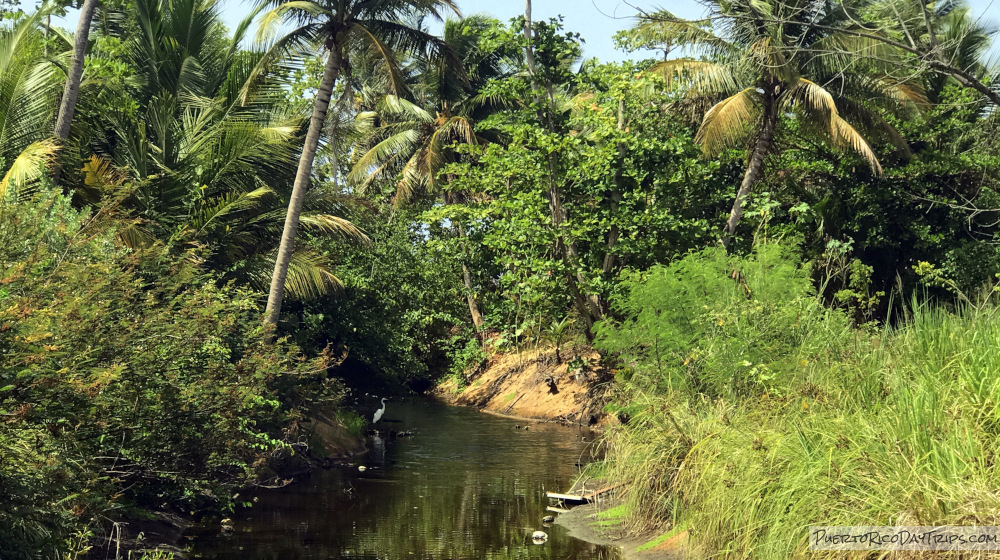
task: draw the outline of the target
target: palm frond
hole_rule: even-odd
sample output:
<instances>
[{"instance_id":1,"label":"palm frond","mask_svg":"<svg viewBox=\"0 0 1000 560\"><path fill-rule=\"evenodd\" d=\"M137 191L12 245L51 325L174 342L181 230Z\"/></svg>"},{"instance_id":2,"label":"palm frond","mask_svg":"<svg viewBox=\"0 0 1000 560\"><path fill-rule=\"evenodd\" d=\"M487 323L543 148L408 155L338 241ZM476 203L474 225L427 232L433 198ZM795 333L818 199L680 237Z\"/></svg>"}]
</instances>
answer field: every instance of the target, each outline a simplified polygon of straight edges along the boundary
<instances>
[{"instance_id":1,"label":"palm frond","mask_svg":"<svg viewBox=\"0 0 1000 560\"><path fill-rule=\"evenodd\" d=\"M428 111L405 99L395 95L386 95L381 99L377 105L377 110L380 114L388 117L405 118L420 122L430 123L435 119Z\"/></svg>"},{"instance_id":2,"label":"palm frond","mask_svg":"<svg viewBox=\"0 0 1000 560\"><path fill-rule=\"evenodd\" d=\"M782 108L802 110L805 114L817 122L824 124L828 134L835 146L857 152L868 161L873 171L879 175L882 171L881 165L867 141L856 129L841 117L833 97L827 90L808 80L800 78L793 87L782 93L780 101Z\"/></svg>"},{"instance_id":3,"label":"palm frond","mask_svg":"<svg viewBox=\"0 0 1000 560\"><path fill-rule=\"evenodd\" d=\"M831 134L834 144L842 148L853 150L861 155L868 161L873 172L879 175L882 173L882 168L876 156L865 138L846 121L838 115L833 115L831 119Z\"/></svg>"},{"instance_id":4,"label":"palm frond","mask_svg":"<svg viewBox=\"0 0 1000 560\"><path fill-rule=\"evenodd\" d=\"M689 47L709 54L730 53L735 50L733 45L721 37L713 33L708 27L706 21L698 20L687 20L680 18L665 10L661 10L641 16L638 23L627 31L630 40L637 45L649 48L661 47L669 49L675 46Z\"/></svg>"},{"instance_id":5,"label":"palm frond","mask_svg":"<svg viewBox=\"0 0 1000 560\"><path fill-rule=\"evenodd\" d=\"M664 78L667 86L671 88L688 86L693 91L703 95L710 94L721 94L734 91L737 86L730 66L713 62L690 59L676 59L656 63L647 70Z\"/></svg>"},{"instance_id":6,"label":"palm frond","mask_svg":"<svg viewBox=\"0 0 1000 560\"><path fill-rule=\"evenodd\" d=\"M381 66L389 85L390 93L396 96L402 96L408 93L409 89L405 79L400 71L396 50L385 44L382 39L365 25L355 22L350 28L358 35L358 39L368 45L371 53L381 62Z\"/></svg>"},{"instance_id":7,"label":"palm frond","mask_svg":"<svg viewBox=\"0 0 1000 560\"><path fill-rule=\"evenodd\" d=\"M760 95L755 88L746 88L714 105L705 115L703 122L695 137L695 142L702 146L705 155L715 155L726 149L741 146L749 131L759 121L759 101Z\"/></svg>"},{"instance_id":8,"label":"palm frond","mask_svg":"<svg viewBox=\"0 0 1000 560\"><path fill-rule=\"evenodd\" d=\"M303 27L309 24L314 18L323 17L332 18L333 14L319 3L308 0L293 0L281 4L263 14L258 24L258 29L255 40L259 43L263 43L271 41L275 38L280 27L285 21L300 21Z\"/></svg>"},{"instance_id":9,"label":"palm frond","mask_svg":"<svg viewBox=\"0 0 1000 560\"><path fill-rule=\"evenodd\" d=\"M338 235L350 240L355 241L367 246L371 244L370 238L359 228L355 224L348 220L331 214L315 213L307 213L300 215L300 224L307 228L312 228L326 234L331 234Z\"/></svg>"},{"instance_id":10,"label":"palm frond","mask_svg":"<svg viewBox=\"0 0 1000 560\"><path fill-rule=\"evenodd\" d=\"M420 131L410 128L383 140L369 150L355 163L347 178L350 183L361 185L363 189L380 176L387 163L399 158L401 154L410 154L420 142Z\"/></svg>"},{"instance_id":11,"label":"palm frond","mask_svg":"<svg viewBox=\"0 0 1000 560\"><path fill-rule=\"evenodd\" d=\"M46 166L52 162L59 148L58 143L53 139L46 139L32 143L20 153L8 168L7 172L0 181L0 202L6 199L8 191L11 187L18 188L38 179L43 175Z\"/></svg>"},{"instance_id":12,"label":"palm frond","mask_svg":"<svg viewBox=\"0 0 1000 560\"><path fill-rule=\"evenodd\" d=\"M212 224L221 220L229 215L253 209L259 204L262 198L274 192L268 187L260 187L252 191L243 193L233 192L207 202L190 220L183 230L188 238L196 238Z\"/></svg>"}]
</instances>

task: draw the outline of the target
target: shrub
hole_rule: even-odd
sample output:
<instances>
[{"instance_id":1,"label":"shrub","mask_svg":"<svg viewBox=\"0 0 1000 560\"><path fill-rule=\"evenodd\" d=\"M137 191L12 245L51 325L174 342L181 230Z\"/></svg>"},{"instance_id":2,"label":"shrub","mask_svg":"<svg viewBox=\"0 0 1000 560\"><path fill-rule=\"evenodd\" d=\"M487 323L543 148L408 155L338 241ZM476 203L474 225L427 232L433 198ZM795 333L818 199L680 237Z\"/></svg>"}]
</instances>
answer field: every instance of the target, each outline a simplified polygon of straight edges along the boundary
<instances>
[{"instance_id":1,"label":"shrub","mask_svg":"<svg viewBox=\"0 0 1000 560\"><path fill-rule=\"evenodd\" d=\"M295 348L282 344L267 346L262 341L259 298L247 290L221 286L190 262L172 260L159 248L129 252L116 247L110 232L100 232L88 214L75 211L63 196L44 195L32 202L0 209L0 424L0 536L7 559L66 550L74 533L100 530L99 522L120 508L173 506L184 511L229 508L231 487L252 481L266 470L266 456L282 446L284 420L301 414L300 408L334 396L337 389L327 383L322 359L309 363L299 358Z\"/></svg>"}]
</instances>

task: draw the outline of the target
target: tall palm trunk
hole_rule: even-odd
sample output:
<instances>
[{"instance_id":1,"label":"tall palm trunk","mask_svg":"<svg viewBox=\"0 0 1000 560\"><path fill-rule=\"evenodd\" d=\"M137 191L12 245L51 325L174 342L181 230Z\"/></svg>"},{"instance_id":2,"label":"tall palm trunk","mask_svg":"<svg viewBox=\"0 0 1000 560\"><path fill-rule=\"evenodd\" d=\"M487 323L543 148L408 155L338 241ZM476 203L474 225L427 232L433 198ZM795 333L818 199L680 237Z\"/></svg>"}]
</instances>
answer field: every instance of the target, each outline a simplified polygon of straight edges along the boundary
<instances>
[{"instance_id":1,"label":"tall palm trunk","mask_svg":"<svg viewBox=\"0 0 1000 560\"><path fill-rule=\"evenodd\" d=\"M318 91L293 186L271 282L264 320L265 325L276 325L283 301L285 283L292 254L303 201L310 182L313 163L317 152L321 132L324 125L334 86L339 76L342 65L342 57L339 44L334 42L330 47L322 80Z\"/></svg>"},{"instance_id":2,"label":"tall palm trunk","mask_svg":"<svg viewBox=\"0 0 1000 560\"><path fill-rule=\"evenodd\" d=\"M533 91L537 90L537 83L535 80L536 70L532 42L532 34L531 30L532 22L532 4L531 0L526 0L525 5L525 17L523 27L523 32L526 43L525 49L526 61L529 72L532 78L532 87Z\"/></svg>"},{"instance_id":3,"label":"tall palm trunk","mask_svg":"<svg viewBox=\"0 0 1000 560\"><path fill-rule=\"evenodd\" d=\"M746 169L745 174L728 219L724 236L720 241L724 247L728 248L743 213L745 201L753 187L759 179L764 171L765 159L772 147L777 120L777 95L779 91L775 85L766 88L764 96L764 103L762 125Z\"/></svg>"},{"instance_id":4,"label":"tall palm trunk","mask_svg":"<svg viewBox=\"0 0 1000 560\"><path fill-rule=\"evenodd\" d=\"M99 0L85 0L82 6L74 39L74 48L67 73L67 77L60 105L54 133L57 139L63 143L68 140L82 77L83 67L89 40L89 35L94 13L98 4ZM57 184L61 169L57 164L53 170L53 181ZM46 35L49 30L46 26Z\"/></svg>"}]
</instances>

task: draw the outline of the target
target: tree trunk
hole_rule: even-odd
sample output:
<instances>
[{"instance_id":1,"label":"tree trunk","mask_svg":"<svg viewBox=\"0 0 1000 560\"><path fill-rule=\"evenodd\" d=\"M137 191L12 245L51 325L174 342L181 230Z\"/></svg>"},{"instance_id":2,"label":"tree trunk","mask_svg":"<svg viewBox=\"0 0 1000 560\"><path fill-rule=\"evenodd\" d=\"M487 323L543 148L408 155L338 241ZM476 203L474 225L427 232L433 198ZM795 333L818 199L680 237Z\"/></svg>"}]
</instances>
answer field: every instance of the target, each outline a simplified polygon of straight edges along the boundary
<instances>
[{"instance_id":1,"label":"tree trunk","mask_svg":"<svg viewBox=\"0 0 1000 560\"><path fill-rule=\"evenodd\" d=\"M588 341L593 341L592 327L595 320L602 317L600 299L595 295L586 295L581 292L580 285L586 283L586 277L579 268L579 258L575 242L562 234L560 225L566 220L556 179L555 165L552 154L546 156L548 173L548 186L547 195L553 226L556 232L558 246L557 250L562 256L564 263L568 267L566 278L577 309L584 321L584 331ZM526 62L531 79L531 84L538 110L537 114L540 121L546 123L549 133L555 133L555 127L551 117L551 107L554 103L554 98L551 81L545 81L550 110L543 111L541 107L543 96L538 80L532 44L531 0L526 0L523 32L525 40L525 48ZM569 270L576 270L574 274Z\"/></svg>"},{"instance_id":2,"label":"tree trunk","mask_svg":"<svg viewBox=\"0 0 1000 560\"><path fill-rule=\"evenodd\" d=\"M82 77L83 67L89 40L89 34L94 14L99 0L84 0L79 17L76 32L74 38L74 47L68 71L54 132L57 139L63 144L68 140ZM61 169L57 163L52 171L53 181L57 185Z\"/></svg>"},{"instance_id":3,"label":"tree trunk","mask_svg":"<svg viewBox=\"0 0 1000 560\"><path fill-rule=\"evenodd\" d=\"M523 34L526 42L525 47L526 62L532 79L532 89L537 90L537 82L535 81L536 71L532 42L532 4L531 0L526 0L525 5L525 14L523 28Z\"/></svg>"},{"instance_id":4,"label":"tree trunk","mask_svg":"<svg viewBox=\"0 0 1000 560\"><path fill-rule=\"evenodd\" d=\"M338 139L339 125L339 118L332 123L329 146L331 150L333 171L332 175L332 179L334 190L339 193L339 163L339 156L337 143Z\"/></svg>"},{"instance_id":5,"label":"tree trunk","mask_svg":"<svg viewBox=\"0 0 1000 560\"><path fill-rule=\"evenodd\" d=\"M320 136L323 129L334 86L341 70L342 62L339 44L334 43L331 47L326 63L323 77L318 91L293 186L271 282L264 320L265 325L276 325L278 320L283 300L285 283L292 254L303 201L310 182L313 163L317 152Z\"/></svg>"},{"instance_id":6,"label":"tree trunk","mask_svg":"<svg viewBox=\"0 0 1000 560\"><path fill-rule=\"evenodd\" d=\"M755 184L763 173L765 160L773 144L774 133L777 122L777 85L768 85L764 95L764 109L762 125L746 169L745 174L728 219L724 236L720 241L724 247L728 248L743 213L745 200Z\"/></svg>"},{"instance_id":7,"label":"tree trunk","mask_svg":"<svg viewBox=\"0 0 1000 560\"><path fill-rule=\"evenodd\" d=\"M471 275L467 266L463 261L462 265L463 277L463 282L466 289L466 295L474 327L477 333L481 333L484 322L475 297L471 279Z\"/></svg>"},{"instance_id":8,"label":"tree trunk","mask_svg":"<svg viewBox=\"0 0 1000 560\"><path fill-rule=\"evenodd\" d=\"M465 240L467 236L463 227L453 222L452 226L462 241L462 249L463 253L462 268L463 284L466 290L466 297L470 310L471 317L476 333L480 335L484 323L473 288L471 278L471 274L464 258L468 255L466 248ZM445 205L449 205L453 204L453 200L451 196L448 192L443 192L442 198ZM449 175L447 179L450 182L454 181L454 176Z\"/></svg>"},{"instance_id":9,"label":"tree trunk","mask_svg":"<svg viewBox=\"0 0 1000 560\"><path fill-rule=\"evenodd\" d=\"M606 276L611 273L617 261L614 250L620 236L619 227L613 221L618 211L618 207L622 197L622 170L624 166L625 152L625 142L617 142L618 166L615 173L614 182L614 189L610 194L610 201L609 208L612 221L607 238L607 247L602 267L602 274ZM617 128L620 132L624 130L624 117L625 101L624 96L619 101L618 109Z\"/></svg>"}]
</instances>

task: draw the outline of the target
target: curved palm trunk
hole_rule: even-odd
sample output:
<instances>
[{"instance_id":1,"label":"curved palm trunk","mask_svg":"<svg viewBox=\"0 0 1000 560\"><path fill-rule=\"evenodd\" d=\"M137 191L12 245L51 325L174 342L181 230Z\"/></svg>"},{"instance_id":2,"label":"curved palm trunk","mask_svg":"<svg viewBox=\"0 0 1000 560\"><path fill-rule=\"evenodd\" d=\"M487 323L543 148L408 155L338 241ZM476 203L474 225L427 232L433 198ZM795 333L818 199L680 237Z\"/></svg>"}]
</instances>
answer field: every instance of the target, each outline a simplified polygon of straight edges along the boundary
<instances>
[{"instance_id":1,"label":"curved palm trunk","mask_svg":"<svg viewBox=\"0 0 1000 560\"><path fill-rule=\"evenodd\" d=\"M739 189L728 219L724 236L720 241L724 247L728 248L743 213L745 200L763 172L765 159L773 144L774 134L777 122L777 104L773 86L765 94L763 121L741 185Z\"/></svg>"},{"instance_id":2,"label":"curved palm trunk","mask_svg":"<svg viewBox=\"0 0 1000 560\"><path fill-rule=\"evenodd\" d=\"M333 88L341 70L342 58L338 45L334 43L331 47L326 63L323 77L318 91L293 186L271 282L264 320L265 325L276 325L283 301L285 284L304 197L310 182L312 167L318 148L320 135L324 125L332 94Z\"/></svg>"},{"instance_id":3,"label":"curved palm trunk","mask_svg":"<svg viewBox=\"0 0 1000 560\"><path fill-rule=\"evenodd\" d=\"M60 105L54 133L60 142L64 142L69 139L70 128L74 114L83 72L83 66L89 39L89 35L94 13L98 4L99 0L85 0L82 6L74 39L74 48L67 74L67 79ZM57 164L52 173L54 182L58 183L60 168Z\"/></svg>"}]
</instances>

